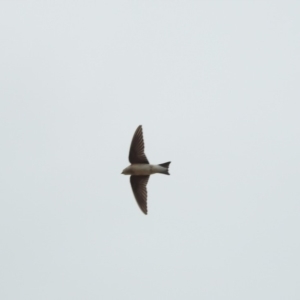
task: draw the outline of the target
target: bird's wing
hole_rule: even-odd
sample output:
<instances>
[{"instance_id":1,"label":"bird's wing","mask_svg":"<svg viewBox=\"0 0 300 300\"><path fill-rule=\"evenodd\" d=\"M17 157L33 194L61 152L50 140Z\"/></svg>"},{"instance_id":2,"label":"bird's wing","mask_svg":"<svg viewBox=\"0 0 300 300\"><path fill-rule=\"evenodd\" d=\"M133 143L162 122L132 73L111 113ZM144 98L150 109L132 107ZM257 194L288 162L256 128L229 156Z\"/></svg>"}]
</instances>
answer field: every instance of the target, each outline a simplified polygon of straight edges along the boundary
<instances>
[{"instance_id":1,"label":"bird's wing","mask_svg":"<svg viewBox=\"0 0 300 300\"><path fill-rule=\"evenodd\" d=\"M147 214L147 187L146 187L150 176L136 176L132 175L130 178L130 180L133 192L138 205L144 214Z\"/></svg>"},{"instance_id":2,"label":"bird's wing","mask_svg":"<svg viewBox=\"0 0 300 300\"><path fill-rule=\"evenodd\" d=\"M130 148L129 156L129 160L131 164L149 164L149 162L144 152L144 147L143 134L142 127L140 124L136 130L133 137Z\"/></svg>"}]
</instances>

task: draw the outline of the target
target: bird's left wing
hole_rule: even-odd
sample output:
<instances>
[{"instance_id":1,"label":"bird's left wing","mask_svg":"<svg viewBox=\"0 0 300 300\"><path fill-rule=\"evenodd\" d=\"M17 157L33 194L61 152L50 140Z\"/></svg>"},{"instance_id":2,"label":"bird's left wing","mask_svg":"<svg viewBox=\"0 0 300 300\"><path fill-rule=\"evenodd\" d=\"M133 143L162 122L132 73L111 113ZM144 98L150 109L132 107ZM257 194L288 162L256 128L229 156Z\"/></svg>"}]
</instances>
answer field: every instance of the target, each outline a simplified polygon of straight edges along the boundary
<instances>
[{"instance_id":1,"label":"bird's left wing","mask_svg":"<svg viewBox=\"0 0 300 300\"><path fill-rule=\"evenodd\" d=\"M131 164L149 164L149 162L144 152L144 144L142 127L140 124L136 130L131 143L129 155L129 160Z\"/></svg>"}]
</instances>

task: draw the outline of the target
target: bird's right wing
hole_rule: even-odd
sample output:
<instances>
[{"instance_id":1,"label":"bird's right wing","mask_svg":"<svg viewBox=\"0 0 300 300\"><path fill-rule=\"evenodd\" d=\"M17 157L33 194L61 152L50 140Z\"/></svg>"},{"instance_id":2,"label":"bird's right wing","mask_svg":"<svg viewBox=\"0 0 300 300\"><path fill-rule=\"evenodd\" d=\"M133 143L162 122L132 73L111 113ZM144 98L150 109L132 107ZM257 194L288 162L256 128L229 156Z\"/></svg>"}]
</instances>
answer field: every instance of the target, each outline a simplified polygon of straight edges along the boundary
<instances>
[{"instance_id":1,"label":"bird's right wing","mask_svg":"<svg viewBox=\"0 0 300 300\"><path fill-rule=\"evenodd\" d=\"M136 176L132 175L130 178L130 181L135 198L137 202L137 203L144 214L147 214L147 187L146 187L150 176Z\"/></svg>"}]
</instances>

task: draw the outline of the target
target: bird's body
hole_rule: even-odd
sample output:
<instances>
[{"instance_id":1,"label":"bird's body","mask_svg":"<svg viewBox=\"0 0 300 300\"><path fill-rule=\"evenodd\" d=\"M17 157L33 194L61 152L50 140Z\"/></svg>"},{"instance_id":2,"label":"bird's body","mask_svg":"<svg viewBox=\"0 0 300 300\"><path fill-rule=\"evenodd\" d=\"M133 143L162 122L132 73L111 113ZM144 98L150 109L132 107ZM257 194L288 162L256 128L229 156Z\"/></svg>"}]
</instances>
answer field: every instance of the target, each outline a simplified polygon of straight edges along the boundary
<instances>
[{"instance_id":1,"label":"bird's body","mask_svg":"<svg viewBox=\"0 0 300 300\"><path fill-rule=\"evenodd\" d=\"M157 173L165 174L170 175L168 174L168 170L167 168L160 165L146 164L133 164L124 169L124 170L122 174L127 175L151 175Z\"/></svg>"},{"instance_id":2,"label":"bird's body","mask_svg":"<svg viewBox=\"0 0 300 300\"><path fill-rule=\"evenodd\" d=\"M127 175L131 175L130 180L133 192L137 202L143 213L147 214L147 188L146 188L150 175L157 173L165 174L170 175L168 171L169 166L170 162L165 163L156 165L150 164L144 152L144 143L143 139L142 126L140 125L136 130L131 143L129 155L129 161L132 164L123 170L122 174Z\"/></svg>"}]
</instances>

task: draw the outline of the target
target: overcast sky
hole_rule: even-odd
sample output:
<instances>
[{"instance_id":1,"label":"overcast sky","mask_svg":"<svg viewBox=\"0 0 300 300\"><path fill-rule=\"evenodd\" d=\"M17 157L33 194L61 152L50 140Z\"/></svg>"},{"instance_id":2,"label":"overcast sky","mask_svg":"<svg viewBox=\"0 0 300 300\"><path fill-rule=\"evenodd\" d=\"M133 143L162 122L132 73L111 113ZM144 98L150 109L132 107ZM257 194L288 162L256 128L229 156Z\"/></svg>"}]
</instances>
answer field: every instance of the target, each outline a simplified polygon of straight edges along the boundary
<instances>
[{"instance_id":1,"label":"overcast sky","mask_svg":"<svg viewBox=\"0 0 300 300\"><path fill-rule=\"evenodd\" d=\"M73 300L124 299L135 300L172 299L233 300L300 299L300 237L300 94L299 90L300 66L300 1L1 1L0 8L0 154L0 298L4 300ZM151 163L171 161L170 176L158 174L151 177L148 184L148 216L144 215L137 206L127 176L121 175L122 170L129 165L128 154L133 133L139 124L143 125L146 155Z\"/></svg>"}]
</instances>

